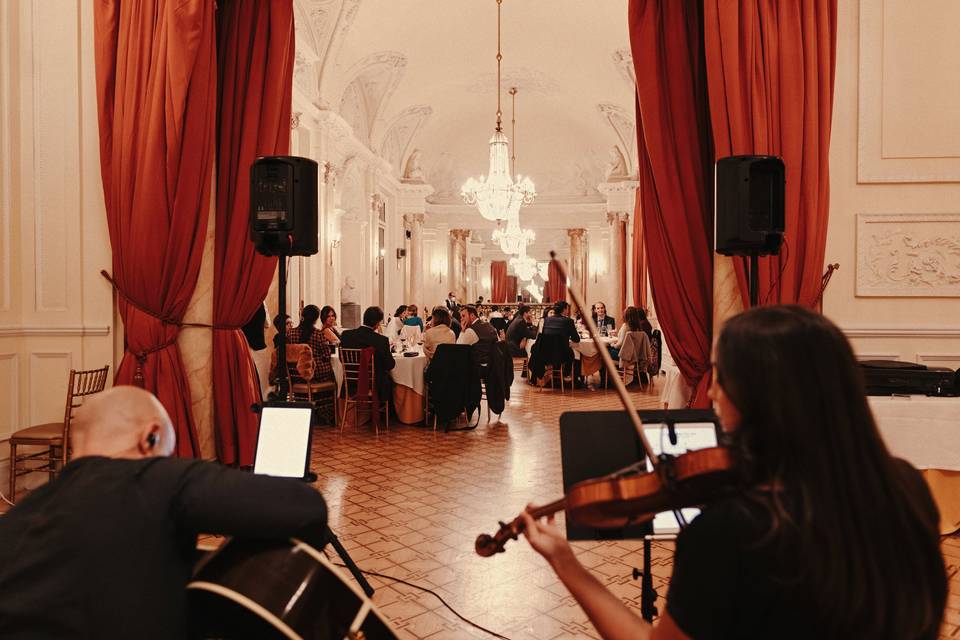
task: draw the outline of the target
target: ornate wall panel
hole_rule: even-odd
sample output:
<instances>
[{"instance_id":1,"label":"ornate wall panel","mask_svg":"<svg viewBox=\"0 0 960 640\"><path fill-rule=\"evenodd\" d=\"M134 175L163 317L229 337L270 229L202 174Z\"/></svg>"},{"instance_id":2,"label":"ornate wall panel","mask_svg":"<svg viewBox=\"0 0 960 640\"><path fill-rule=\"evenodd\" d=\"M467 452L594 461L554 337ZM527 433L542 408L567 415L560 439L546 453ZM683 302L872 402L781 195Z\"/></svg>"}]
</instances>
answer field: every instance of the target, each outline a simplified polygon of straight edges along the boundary
<instances>
[{"instance_id":1,"label":"ornate wall panel","mask_svg":"<svg viewBox=\"0 0 960 640\"><path fill-rule=\"evenodd\" d=\"M29 386L28 391L30 399L28 422L32 424L62 420L70 368L73 368L73 353L69 351L43 351L35 350L30 352L29 361Z\"/></svg>"},{"instance_id":2,"label":"ornate wall panel","mask_svg":"<svg viewBox=\"0 0 960 640\"><path fill-rule=\"evenodd\" d=\"M856 296L946 297L960 296L960 214L858 214L857 219L857 251Z\"/></svg>"},{"instance_id":3,"label":"ornate wall panel","mask_svg":"<svg viewBox=\"0 0 960 640\"><path fill-rule=\"evenodd\" d=\"M17 353L9 352L0 354L0 439L4 439L12 432L20 428L18 412L19 400L19 357Z\"/></svg>"},{"instance_id":4,"label":"ornate wall panel","mask_svg":"<svg viewBox=\"0 0 960 640\"><path fill-rule=\"evenodd\" d=\"M858 182L960 182L960 40L955 35L960 21L960 4L952 0L926 0L922 6L908 0L863 0L860 5Z\"/></svg>"}]
</instances>

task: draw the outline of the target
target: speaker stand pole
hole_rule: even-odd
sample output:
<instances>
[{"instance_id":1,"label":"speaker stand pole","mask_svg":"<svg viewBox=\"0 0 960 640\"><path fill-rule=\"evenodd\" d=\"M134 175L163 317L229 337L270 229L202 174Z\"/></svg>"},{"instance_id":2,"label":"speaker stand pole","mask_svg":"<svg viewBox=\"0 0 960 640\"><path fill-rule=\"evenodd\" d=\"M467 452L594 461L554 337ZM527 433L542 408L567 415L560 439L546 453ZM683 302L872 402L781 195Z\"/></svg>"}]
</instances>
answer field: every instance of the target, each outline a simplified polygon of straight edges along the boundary
<instances>
[{"instance_id":1,"label":"speaker stand pole","mask_svg":"<svg viewBox=\"0 0 960 640\"><path fill-rule=\"evenodd\" d=\"M368 598L374 596L374 590L341 543L338 538L328 526L327 529L327 541L334 549Z\"/></svg>"},{"instance_id":2,"label":"speaker stand pole","mask_svg":"<svg viewBox=\"0 0 960 640\"><path fill-rule=\"evenodd\" d=\"M759 296L759 254L755 251L750 253L749 282L749 288L750 308L757 307L759 303L758 294Z\"/></svg>"},{"instance_id":3,"label":"speaker stand pole","mask_svg":"<svg viewBox=\"0 0 960 640\"><path fill-rule=\"evenodd\" d=\"M283 323L283 327L278 327L279 341L277 358L278 374L278 393L280 398L289 401L293 401L289 380L286 356L287 339L286 334L286 273L286 261L287 255L284 251L278 255L278 313Z\"/></svg>"}]
</instances>

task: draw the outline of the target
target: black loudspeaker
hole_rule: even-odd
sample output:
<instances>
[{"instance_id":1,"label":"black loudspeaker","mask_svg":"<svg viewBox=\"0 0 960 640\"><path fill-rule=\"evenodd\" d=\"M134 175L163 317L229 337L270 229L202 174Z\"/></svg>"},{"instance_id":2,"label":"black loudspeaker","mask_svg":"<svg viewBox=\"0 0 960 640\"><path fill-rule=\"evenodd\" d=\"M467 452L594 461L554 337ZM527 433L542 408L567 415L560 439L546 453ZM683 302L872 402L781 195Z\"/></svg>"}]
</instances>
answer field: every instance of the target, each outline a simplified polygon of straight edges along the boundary
<instances>
[{"instance_id":1,"label":"black loudspeaker","mask_svg":"<svg viewBox=\"0 0 960 640\"><path fill-rule=\"evenodd\" d=\"M715 241L716 251L724 255L774 255L779 253L785 226L785 168L781 158L773 156L734 156L718 159L716 166L715 222Z\"/></svg>"},{"instance_id":2,"label":"black loudspeaker","mask_svg":"<svg viewBox=\"0 0 960 640\"><path fill-rule=\"evenodd\" d=\"M250 237L259 253L266 255L293 255L308 256L318 253L318 163L307 158L288 156L259 157L251 166L250 185Z\"/></svg>"}]
</instances>

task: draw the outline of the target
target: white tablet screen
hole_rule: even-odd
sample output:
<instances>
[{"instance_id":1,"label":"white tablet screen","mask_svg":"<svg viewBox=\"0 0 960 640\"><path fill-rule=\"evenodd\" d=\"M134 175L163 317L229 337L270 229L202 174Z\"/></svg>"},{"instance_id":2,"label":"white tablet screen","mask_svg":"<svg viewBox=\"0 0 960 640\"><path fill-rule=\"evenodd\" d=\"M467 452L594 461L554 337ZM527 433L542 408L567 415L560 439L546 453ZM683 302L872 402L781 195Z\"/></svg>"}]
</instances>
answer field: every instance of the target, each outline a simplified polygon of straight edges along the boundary
<instances>
[{"instance_id":1,"label":"white tablet screen","mask_svg":"<svg viewBox=\"0 0 960 640\"><path fill-rule=\"evenodd\" d=\"M713 423L686 423L675 426L677 445L670 444L667 426L660 424L648 424L644 423L644 432L655 454L663 452L673 455L678 455L691 451L717 446L716 428ZM653 533L679 533L679 524L672 512L663 512L656 515L653 522ZM700 509L692 508L681 510L685 520L689 523L700 513Z\"/></svg>"},{"instance_id":2,"label":"white tablet screen","mask_svg":"<svg viewBox=\"0 0 960 640\"><path fill-rule=\"evenodd\" d=\"M282 477L302 478L305 472L311 425L311 409L302 407L267 407L262 408L254 469L254 473Z\"/></svg>"}]
</instances>

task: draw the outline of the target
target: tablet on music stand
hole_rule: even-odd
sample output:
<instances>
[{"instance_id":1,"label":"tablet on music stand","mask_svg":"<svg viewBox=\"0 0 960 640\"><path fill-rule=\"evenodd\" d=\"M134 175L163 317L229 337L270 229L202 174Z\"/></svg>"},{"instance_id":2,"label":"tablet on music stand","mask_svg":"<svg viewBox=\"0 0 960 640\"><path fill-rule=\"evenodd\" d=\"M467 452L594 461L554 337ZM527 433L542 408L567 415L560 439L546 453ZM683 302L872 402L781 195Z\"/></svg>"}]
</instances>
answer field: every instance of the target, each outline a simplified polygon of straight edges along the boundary
<instances>
[{"instance_id":1,"label":"tablet on music stand","mask_svg":"<svg viewBox=\"0 0 960 640\"><path fill-rule=\"evenodd\" d=\"M311 422L313 406L309 403L264 403L260 415L260 424L255 452L254 473L280 477L305 478L309 472L310 455L312 435Z\"/></svg>"},{"instance_id":2,"label":"tablet on music stand","mask_svg":"<svg viewBox=\"0 0 960 640\"><path fill-rule=\"evenodd\" d=\"M564 492L578 482L607 475L636 463L645 458L640 441L628 416L624 411L594 411L590 412L566 412L560 418L561 454ZM638 415L644 423L645 434L656 454L663 450L675 454L716 445L721 432L717 417L712 410L681 409L639 411ZM672 513L657 514L653 521L618 529L596 529L567 521L567 536L569 540L641 539L646 535L656 533L676 533L680 528ZM699 511L686 509L682 510L688 523ZM670 429L668 425L672 425L678 439L675 445L670 443Z\"/></svg>"}]
</instances>

